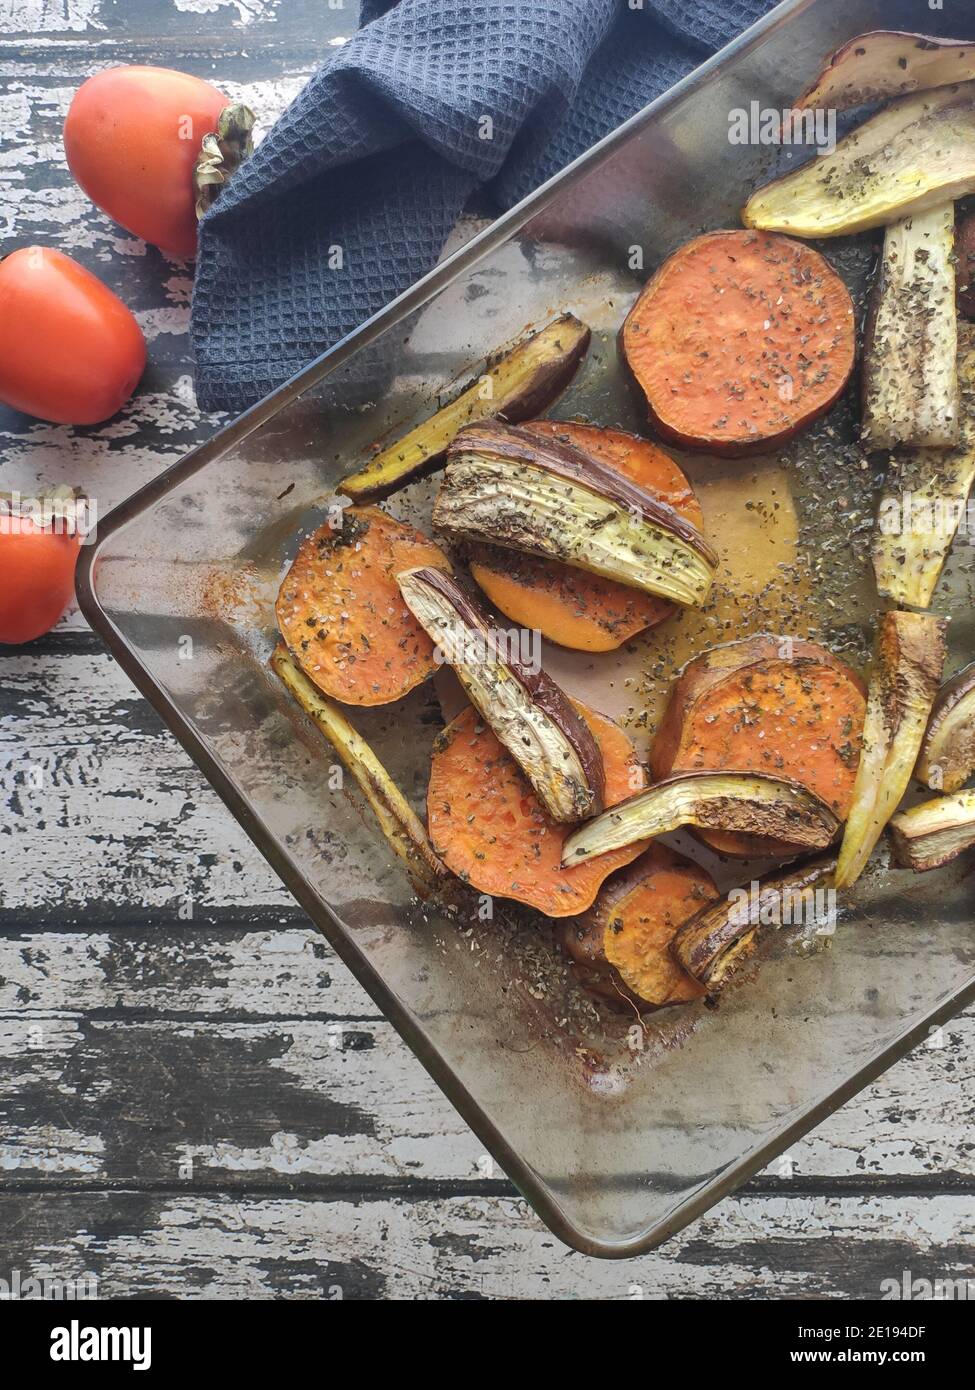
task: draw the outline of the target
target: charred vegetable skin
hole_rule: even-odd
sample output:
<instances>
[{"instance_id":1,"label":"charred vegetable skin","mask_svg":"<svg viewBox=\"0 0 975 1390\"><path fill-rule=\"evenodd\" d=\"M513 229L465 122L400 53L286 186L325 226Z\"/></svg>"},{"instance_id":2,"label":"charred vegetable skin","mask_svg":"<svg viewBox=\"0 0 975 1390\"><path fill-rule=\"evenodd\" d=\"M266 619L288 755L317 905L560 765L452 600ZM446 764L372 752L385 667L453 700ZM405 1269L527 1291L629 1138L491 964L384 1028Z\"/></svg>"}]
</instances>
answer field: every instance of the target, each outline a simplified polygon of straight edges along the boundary
<instances>
[{"instance_id":1,"label":"charred vegetable skin","mask_svg":"<svg viewBox=\"0 0 975 1390\"><path fill-rule=\"evenodd\" d=\"M398 576L399 587L411 612L455 671L469 698L525 773L548 814L556 821L576 822L602 809L604 776L600 750L588 726L559 687L543 671L527 667L501 644L496 623L477 601L455 578L433 568L410 570Z\"/></svg>"},{"instance_id":2,"label":"charred vegetable skin","mask_svg":"<svg viewBox=\"0 0 975 1390\"><path fill-rule=\"evenodd\" d=\"M969 320L975 319L975 213L970 212L961 219L956 227L957 293L957 305L959 313Z\"/></svg>"},{"instance_id":3,"label":"charred vegetable skin","mask_svg":"<svg viewBox=\"0 0 975 1390\"><path fill-rule=\"evenodd\" d=\"M355 730L340 709L324 696L300 669L285 647L279 643L271 658L272 669L330 743L366 797L391 848L406 867L416 887L425 893L443 885L447 870L432 849L424 827L370 746Z\"/></svg>"},{"instance_id":4,"label":"charred vegetable skin","mask_svg":"<svg viewBox=\"0 0 975 1390\"><path fill-rule=\"evenodd\" d=\"M374 507L349 507L305 539L280 588L275 611L282 636L306 675L327 695L351 705L376 705L394 702L433 674L435 667L433 644L403 602L395 577L398 571L422 564L449 570L451 564L439 548L413 528Z\"/></svg>"},{"instance_id":5,"label":"charred vegetable skin","mask_svg":"<svg viewBox=\"0 0 975 1390\"><path fill-rule=\"evenodd\" d=\"M777 838L807 850L824 849L836 837L841 823L824 801L807 789L785 779L741 772L694 772L660 781L581 826L567 839L563 851L563 865L572 866L640 840L670 833L684 826L740 832Z\"/></svg>"},{"instance_id":6,"label":"charred vegetable skin","mask_svg":"<svg viewBox=\"0 0 975 1390\"><path fill-rule=\"evenodd\" d=\"M811 896L818 890L832 886L836 865L835 858L823 857L763 881L759 886L757 903L746 912L737 896L731 894L704 908L677 932L671 948L676 961L711 997L716 996L736 969L754 949L762 925L770 921L787 925L798 920L808 922L810 915Z\"/></svg>"},{"instance_id":7,"label":"charred vegetable skin","mask_svg":"<svg viewBox=\"0 0 975 1390\"><path fill-rule=\"evenodd\" d=\"M808 640L773 634L762 634L710 649L687 663L672 687L668 704L652 746L650 764L655 781L689 771L752 771L796 780L827 802L840 821L847 817L859 758L866 690L858 675L826 649ZM699 831L697 836L718 852L736 856L793 857L802 847L778 841L714 831Z\"/></svg>"},{"instance_id":8,"label":"charred vegetable skin","mask_svg":"<svg viewBox=\"0 0 975 1390\"><path fill-rule=\"evenodd\" d=\"M942 685L934 701L915 771L916 778L932 790L950 793L958 791L975 773L975 663L970 663Z\"/></svg>"},{"instance_id":9,"label":"charred vegetable skin","mask_svg":"<svg viewBox=\"0 0 975 1390\"><path fill-rule=\"evenodd\" d=\"M870 679L861 758L836 874L836 888L849 887L860 876L877 842L907 789L938 687L945 655L945 621L934 616L901 612L889 612L881 616L873 671Z\"/></svg>"},{"instance_id":10,"label":"charred vegetable skin","mask_svg":"<svg viewBox=\"0 0 975 1390\"><path fill-rule=\"evenodd\" d=\"M495 422L463 429L450 447L446 473L434 507L434 527L456 541L485 541L557 560L686 605L699 606L708 596L718 558L696 528L677 512L604 464L567 443Z\"/></svg>"},{"instance_id":11,"label":"charred vegetable skin","mask_svg":"<svg viewBox=\"0 0 975 1390\"><path fill-rule=\"evenodd\" d=\"M900 867L912 869L915 873L928 871L941 867L975 845L975 791L969 790L927 801L893 817L889 829L894 861Z\"/></svg>"},{"instance_id":12,"label":"charred vegetable skin","mask_svg":"<svg viewBox=\"0 0 975 1390\"><path fill-rule=\"evenodd\" d=\"M898 98L839 142L832 151L758 190L741 211L745 225L799 236L822 238L850 234L889 224L915 213L953 202L975 190L975 82L970 81Z\"/></svg>"},{"instance_id":13,"label":"charred vegetable skin","mask_svg":"<svg viewBox=\"0 0 975 1390\"><path fill-rule=\"evenodd\" d=\"M475 421L495 417L516 423L541 413L557 398L570 382L587 351L591 335L588 327L567 313L514 348L449 403L394 444L378 453L363 469L342 480L337 489L356 501L378 500L443 465L450 442L463 427Z\"/></svg>"},{"instance_id":14,"label":"charred vegetable skin","mask_svg":"<svg viewBox=\"0 0 975 1390\"><path fill-rule=\"evenodd\" d=\"M865 339L863 379L863 441L868 450L898 446L943 447L957 443L960 424L960 402L957 360L958 346L954 252L954 206L950 203L926 212L920 212L888 226Z\"/></svg>"},{"instance_id":15,"label":"charred vegetable skin","mask_svg":"<svg viewBox=\"0 0 975 1390\"><path fill-rule=\"evenodd\" d=\"M891 30L877 30L858 35L832 53L817 79L800 95L795 104L797 109L849 109L884 98L895 97L975 78L975 43Z\"/></svg>"},{"instance_id":16,"label":"charred vegetable skin","mask_svg":"<svg viewBox=\"0 0 975 1390\"><path fill-rule=\"evenodd\" d=\"M778 448L832 407L847 385L855 361L855 320L853 302L842 280L818 253L789 238L750 231L717 231L692 240L664 262L641 293L620 330L620 354L646 400L652 426L663 438L680 446L735 457Z\"/></svg>"},{"instance_id":17,"label":"charred vegetable skin","mask_svg":"<svg viewBox=\"0 0 975 1390\"><path fill-rule=\"evenodd\" d=\"M879 512L873 551L873 564L879 593L904 606L929 607L975 477L975 324L957 323L958 348L957 371L961 399L959 443L953 448L902 450L891 458ZM905 514L905 500L910 499L910 514Z\"/></svg>"},{"instance_id":18,"label":"charred vegetable skin","mask_svg":"<svg viewBox=\"0 0 975 1390\"><path fill-rule=\"evenodd\" d=\"M465 547L471 574L496 608L522 627L538 630L549 640L567 648L588 651L614 650L641 630L661 624L675 612L674 605L652 595L555 560L482 544ZM573 445L603 462L679 512L699 530L704 530L700 505L687 478L669 455L648 440L622 431L571 422L544 420L524 424L523 430Z\"/></svg>"},{"instance_id":19,"label":"charred vegetable skin","mask_svg":"<svg viewBox=\"0 0 975 1390\"><path fill-rule=\"evenodd\" d=\"M548 817L516 762L471 707L451 722L434 744L427 804L429 833L435 849L450 870L479 893L517 900L553 918L570 917L590 907L606 877L638 857L647 844L638 843L574 868L562 868L561 853L569 828ZM576 710L588 725L600 749L604 768L606 805L613 805L645 782L644 773L629 738L612 721L577 703Z\"/></svg>"},{"instance_id":20,"label":"charred vegetable skin","mask_svg":"<svg viewBox=\"0 0 975 1390\"><path fill-rule=\"evenodd\" d=\"M693 1001L701 996L704 989L683 970L669 950L681 925L719 895L712 879L703 869L663 846L655 844L634 863L607 881L590 911L561 925L558 940L574 963L579 981L588 992L617 1007L634 1007L642 1011Z\"/></svg>"}]
</instances>

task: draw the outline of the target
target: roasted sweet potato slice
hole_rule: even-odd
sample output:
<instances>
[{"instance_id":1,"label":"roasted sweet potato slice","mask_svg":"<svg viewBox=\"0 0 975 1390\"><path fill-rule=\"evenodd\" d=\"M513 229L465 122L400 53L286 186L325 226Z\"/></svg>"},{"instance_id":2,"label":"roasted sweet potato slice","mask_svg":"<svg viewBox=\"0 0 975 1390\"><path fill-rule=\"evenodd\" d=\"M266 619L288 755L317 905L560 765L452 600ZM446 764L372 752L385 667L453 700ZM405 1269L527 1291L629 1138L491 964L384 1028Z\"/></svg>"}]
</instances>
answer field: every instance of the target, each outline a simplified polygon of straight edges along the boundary
<instances>
[{"instance_id":1,"label":"roasted sweet potato slice","mask_svg":"<svg viewBox=\"0 0 975 1390\"><path fill-rule=\"evenodd\" d=\"M857 675L828 651L809 641L780 636L762 635L714 648L689 662L676 681L651 750L651 770L655 781L679 773L698 770L753 771L792 779L817 794L842 821L849 810L858 764L865 707L865 687ZM714 831L697 832L714 850L735 856L787 856L800 847L759 837Z\"/></svg>"},{"instance_id":2,"label":"roasted sweet potato slice","mask_svg":"<svg viewBox=\"0 0 975 1390\"><path fill-rule=\"evenodd\" d=\"M664 262L642 291L621 329L621 353L646 399L652 424L663 438L683 447L732 457L768 451L787 441L833 405L847 385L855 361L855 321L853 303L844 283L820 254L790 238L751 231L716 231L692 240Z\"/></svg>"},{"instance_id":3,"label":"roasted sweet potato slice","mask_svg":"<svg viewBox=\"0 0 975 1390\"><path fill-rule=\"evenodd\" d=\"M380 705L397 700L435 671L434 644L406 606L396 582L396 573L421 565L450 570L450 563L440 548L406 523L392 518L378 507L349 507L305 538L280 588L275 614L283 637L305 674L327 695L349 705Z\"/></svg>"},{"instance_id":4,"label":"roasted sweet potato slice","mask_svg":"<svg viewBox=\"0 0 975 1390\"><path fill-rule=\"evenodd\" d=\"M433 846L450 870L479 892L523 902L554 918L574 915L590 907L607 876L636 858L646 846L645 841L602 856L576 868L561 868L562 848L571 828L549 819L519 767L491 730L470 707L452 721L435 742L428 794L428 827ZM615 805L644 784L644 774L629 738L609 719L573 701L595 737L603 758L605 804Z\"/></svg>"},{"instance_id":5,"label":"roasted sweet potato slice","mask_svg":"<svg viewBox=\"0 0 975 1390\"><path fill-rule=\"evenodd\" d=\"M614 650L641 630L658 625L675 611L675 604L562 562L477 543L468 552L471 574L498 610L522 627L539 630L546 639L568 648L587 651ZM657 446L630 433L583 424L544 420L525 424L523 430L565 441L603 461L685 516L698 530L704 529L700 506L688 480L674 461Z\"/></svg>"},{"instance_id":6,"label":"roasted sweet potato slice","mask_svg":"<svg viewBox=\"0 0 975 1390\"><path fill-rule=\"evenodd\" d=\"M578 966L583 986L611 1002L629 1001L642 1010L693 1001L704 993L703 987L683 970L669 950L681 925L718 897L718 890L706 871L662 845L654 844L639 859L606 882L590 911L563 924L559 935L562 945Z\"/></svg>"}]
</instances>

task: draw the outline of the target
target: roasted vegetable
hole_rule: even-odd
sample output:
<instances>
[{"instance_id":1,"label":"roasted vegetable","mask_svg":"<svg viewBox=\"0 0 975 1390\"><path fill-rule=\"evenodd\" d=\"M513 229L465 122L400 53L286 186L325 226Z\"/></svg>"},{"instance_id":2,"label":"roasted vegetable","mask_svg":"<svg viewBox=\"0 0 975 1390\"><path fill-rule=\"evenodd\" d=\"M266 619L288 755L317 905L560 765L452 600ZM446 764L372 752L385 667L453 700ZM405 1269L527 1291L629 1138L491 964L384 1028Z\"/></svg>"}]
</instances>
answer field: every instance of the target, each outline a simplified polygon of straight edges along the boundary
<instances>
[{"instance_id":1,"label":"roasted vegetable","mask_svg":"<svg viewBox=\"0 0 975 1390\"><path fill-rule=\"evenodd\" d=\"M572 916L590 907L607 876L636 858L647 845L638 843L574 868L562 868L560 854L569 829L548 817L515 761L475 711L469 708L453 720L434 745L428 795L428 827L433 847L450 869L479 893L522 901L553 918ZM644 783L644 774L630 740L612 721L577 703L576 708L593 733L601 753L605 779L605 804L614 805Z\"/></svg>"},{"instance_id":2,"label":"roasted vegetable","mask_svg":"<svg viewBox=\"0 0 975 1390\"><path fill-rule=\"evenodd\" d=\"M965 511L967 498L975 476L975 325L958 322L958 377L961 395L960 442L952 449L905 450L891 458L879 511L873 550L873 564L879 593L904 606L928 608L955 534Z\"/></svg>"},{"instance_id":3,"label":"roasted vegetable","mask_svg":"<svg viewBox=\"0 0 975 1390\"><path fill-rule=\"evenodd\" d=\"M682 969L714 997L755 946L761 928L826 922L831 914L824 895L831 888L836 866L836 859L826 856L762 881L755 896L749 891L747 910L742 900L746 892L733 893L704 908L678 931L672 945L672 953Z\"/></svg>"},{"instance_id":4,"label":"roasted vegetable","mask_svg":"<svg viewBox=\"0 0 975 1390\"><path fill-rule=\"evenodd\" d=\"M413 528L375 508L348 507L305 539L281 586L275 611L282 635L306 675L325 693L349 705L377 705L395 701L429 677L435 669L433 644L404 604L394 575L418 564L450 570L449 561L439 548Z\"/></svg>"},{"instance_id":5,"label":"roasted vegetable","mask_svg":"<svg viewBox=\"0 0 975 1390\"><path fill-rule=\"evenodd\" d=\"M831 54L820 74L795 102L796 109L850 109L876 100L944 86L975 78L975 45L962 41L887 30L877 30L858 35Z\"/></svg>"},{"instance_id":6,"label":"roasted vegetable","mask_svg":"<svg viewBox=\"0 0 975 1390\"><path fill-rule=\"evenodd\" d=\"M698 771L668 778L618 804L575 830L564 843L562 865L575 866L619 848L688 826L735 831L774 837L806 850L826 848L837 834L841 824L828 805L808 789L786 779L751 773Z\"/></svg>"},{"instance_id":7,"label":"roasted vegetable","mask_svg":"<svg viewBox=\"0 0 975 1390\"><path fill-rule=\"evenodd\" d=\"M518 345L445 406L392 445L382 450L362 469L342 480L337 489L357 501L379 500L443 464L449 443L466 424L495 416L513 423L531 418L547 408L568 385L589 347L590 329L571 314L565 314Z\"/></svg>"},{"instance_id":8,"label":"roasted vegetable","mask_svg":"<svg viewBox=\"0 0 975 1390\"><path fill-rule=\"evenodd\" d=\"M429 635L443 659L452 666L471 701L524 772L547 813L556 821L577 822L602 809L604 777L600 750L591 731L563 691L540 669L523 664L482 606L455 578L434 568L408 570L396 577L409 610Z\"/></svg>"},{"instance_id":9,"label":"roasted vegetable","mask_svg":"<svg viewBox=\"0 0 975 1390\"><path fill-rule=\"evenodd\" d=\"M563 923L558 938L576 965L580 981L588 991L616 1005L635 1006L641 1010L688 1002L701 996L703 988L678 965L669 948L681 925L719 895L712 879L704 870L660 844L654 844L638 860L607 881L589 912Z\"/></svg>"},{"instance_id":10,"label":"roasted vegetable","mask_svg":"<svg viewBox=\"0 0 975 1390\"><path fill-rule=\"evenodd\" d=\"M889 225L865 339L863 370L863 442L869 450L905 445L917 447L944 447L958 442L960 422L954 247L954 206L949 203Z\"/></svg>"},{"instance_id":11,"label":"roasted vegetable","mask_svg":"<svg viewBox=\"0 0 975 1390\"><path fill-rule=\"evenodd\" d=\"M698 530L679 513L597 459L567 443L495 422L463 429L450 447L446 473L434 507L434 526L457 541L486 540L507 547L556 559L670 600L692 606L702 605L710 589L718 559Z\"/></svg>"},{"instance_id":12,"label":"roasted vegetable","mask_svg":"<svg viewBox=\"0 0 975 1390\"><path fill-rule=\"evenodd\" d=\"M641 630L658 625L675 612L674 605L652 595L561 562L485 544L467 546L467 557L472 576L499 610L524 628L539 630L548 640L576 650L603 651L615 649ZM690 484L676 463L657 445L629 433L582 424L546 420L523 424L522 429L571 444L629 478L651 495L675 509L700 531L703 527L701 510Z\"/></svg>"},{"instance_id":13,"label":"roasted vegetable","mask_svg":"<svg viewBox=\"0 0 975 1390\"><path fill-rule=\"evenodd\" d=\"M924 614L888 612L880 617L874 666L870 679L861 758L838 863L836 886L842 889L856 882L909 784L941 676L945 651L945 620Z\"/></svg>"},{"instance_id":14,"label":"roasted vegetable","mask_svg":"<svg viewBox=\"0 0 975 1390\"><path fill-rule=\"evenodd\" d=\"M687 663L672 687L667 707L652 746L650 764L654 780L690 771L749 771L790 778L822 798L841 821L845 818L851 800L859 757L866 693L862 681L851 669L821 646L803 639L763 634L713 648ZM700 831L698 836L717 851L738 856L790 856L799 851L796 845L716 831Z\"/></svg>"},{"instance_id":15,"label":"roasted vegetable","mask_svg":"<svg viewBox=\"0 0 975 1390\"><path fill-rule=\"evenodd\" d=\"M426 892L441 885L447 871L434 852L421 822L367 742L359 736L340 709L324 696L299 668L292 655L279 643L271 657L272 668L287 688L333 746L344 766L354 778L367 799L391 848L406 866L415 885Z\"/></svg>"},{"instance_id":16,"label":"roasted vegetable","mask_svg":"<svg viewBox=\"0 0 975 1390\"><path fill-rule=\"evenodd\" d=\"M897 99L840 141L832 152L813 159L800 168L757 190L741 213L746 226L818 238L846 235L900 220L911 214L952 202L975 190L975 82L969 81Z\"/></svg>"},{"instance_id":17,"label":"roasted vegetable","mask_svg":"<svg viewBox=\"0 0 975 1390\"><path fill-rule=\"evenodd\" d=\"M888 828L896 865L918 872L924 872L941 867L975 844L975 790L967 790L929 800L893 817Z\"/></svg>"},{"instance_id":18,"label":"roasted vegetable","mask_svg":"<svg viewBox=\"0 0 975 1390\"><path fill-rule=\"evenodd\" d=\"M958 791L975 772L975 661L962 669L940 687L933 705L914 774L916 778L932 790L950 793Z\"/></svg>"},{"instance_id":19,"label":"roasted vegetable","mask_svg":"<svg viewBox=\"0 0 975 1390\"><path fill-rule=\"evenodd\" d=\"M975 319L975 213L968 213L959 220L956 229L955 242L957 301L958 312L967 319Z\"/></svg>"},{"instance_id":20,"label":"roasted vegetable","mask_svg":"<svg viewBox=\"0 0 975 1390\"><path fill-rule=\"evenodd\" d=\"M624 322L620 337L621 354L646 399L652 425L663 437L683 447L732 456L766 451L781 445L830 408L847 385L855 360L855 320L852 300L842 280L818 253L791 239L754 232L718 231L693 239L668 259L646 285Z\"/></svg>"}]
</instances>

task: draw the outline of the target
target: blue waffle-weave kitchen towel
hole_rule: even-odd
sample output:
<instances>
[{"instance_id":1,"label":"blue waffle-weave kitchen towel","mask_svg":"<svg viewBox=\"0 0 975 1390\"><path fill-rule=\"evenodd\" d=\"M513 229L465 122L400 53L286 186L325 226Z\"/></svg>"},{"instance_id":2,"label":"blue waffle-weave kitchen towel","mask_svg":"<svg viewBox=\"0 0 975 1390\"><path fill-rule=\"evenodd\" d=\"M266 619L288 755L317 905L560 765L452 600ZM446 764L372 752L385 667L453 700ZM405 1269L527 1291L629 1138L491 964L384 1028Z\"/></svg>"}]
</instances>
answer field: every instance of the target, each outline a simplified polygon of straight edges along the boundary
<instances>
[{"instance_id":1,"label":"blue waffle-weave kitchen towel","mask_svg":"<svg viewBox=\"0 0 975 1390\"><path fill-rule=\"evenodd\" d=\"M434 265L463 205L480 184L499 208L510 206L663 91L774 5L775 0L403 0L362 0L362 28L322 66L239 171L202 222L192 316L198 402L203 409L239 411L261 397L400 293Z\"/></svg>"}]
</instances>

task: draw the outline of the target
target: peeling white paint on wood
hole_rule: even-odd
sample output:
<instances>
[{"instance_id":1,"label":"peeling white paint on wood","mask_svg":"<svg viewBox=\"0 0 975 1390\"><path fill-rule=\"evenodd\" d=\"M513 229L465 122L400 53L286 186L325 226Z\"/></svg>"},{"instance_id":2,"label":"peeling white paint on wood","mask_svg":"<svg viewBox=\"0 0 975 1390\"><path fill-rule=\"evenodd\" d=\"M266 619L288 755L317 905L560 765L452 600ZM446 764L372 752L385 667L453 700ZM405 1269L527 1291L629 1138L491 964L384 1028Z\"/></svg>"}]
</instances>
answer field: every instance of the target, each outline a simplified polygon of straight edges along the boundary
<instances>
[{"instance_id":1,"label":"peeling white paint on wood","mask_svg":"<svg viewBox=\"0 0 975 1390\"><path fill-rule=\"evenodd\" d=\"M115 1198L109 1222L106 1200L78 1194L48 1209L35 1249L13 1242L19 1268L35 1276L89 1269L98 1274L100 1298L160 1297L246 1299L287 1296L293 1298L423 1300L457 1297L553 1299L658 1300L674 1297L767 1299L881 1297L883 1279L913 1276L973 1279L970 1199L945 1196L906 1203L898 1199L789 1199L746 1197L728 1201L654 1252L635 1260L608 1262L571 1258L520 1199L493 1197L448 1198L411 1202L391 1200L239 1200L188 1196L160 1199L155 1207L143 1197L130 1199L133 1233L119 1235L117 1211L126 1211L125 1197ZM12 1199L0 1197L0 1215Z\"/></svg>"},{"instance_id":2,"label":"peeling white paint on wood","mask_svg":"<svg viewBox=\"0 0 975 1390\"><path fill-rule=\"evenodd\" d=\"M352 1172L370 1177L452 1179L503 1175L484 1168L480 1144L314 930L256 931L237 936L199 928L163 932L130 929L123 934L26 933L9 941L0 982L0 1106L23 1092L60 1094L64 1075L94 1076L84 1116L78 1140L64 1146L61 1168L42 1171L78 1175L91 1172L91 1155L105 1149L98 1100L132 1087L128 1059L147 1053L161 1060L163 1081L150 1071L142 1085L157 1131L152 1157L136 1170L112 1174L125 1182L172 1174L182 1160L193 1159L196 1178L218 1175L321 1178ZM932 1046L924 1044L765 1170L770 1178L797 1181L884 1177L975 1177L975 1102L970 1098L968 1058L975 1046L975 1010L949 1023ZM191 1140L173 1112L218 1051L250 1070L259 1055L270 1072L245 1107L230 1099L218 1117L208 1113L206 1140ZM277 1123L283 1085L345 1112L340 1134L290 1129ZM21 1172L31 1168L31 1155L48 1152L30 1124L16 1134ZM258 1128L260 1141L243 1141Z\"/></svg>"},{"instance_id":3,"label":"peeling white paint on wood","mask_svg":"<svg viewBox=\"0 0 975 1390\"><path fill-rule=\"evenodd\" d=\"M212 14L230 10L237 11L237 18L232 22L242 27L258 22L273 23L276 17L279 0L174 0L175 7L181 13L204 14Z\"/></svg>"},{"instance_id":4,"label":"peeling white paint on wood","mask_svg":"<svg viewBox=\"0 0 975 1390\"><path fill-rule=\"evenodd\" d=\"M0 17L0 33L79 32L93 29L100 30L105 28L104 22L98 17L106 0L6 0L3 13Z\"/></svg>"}]
</instances>

